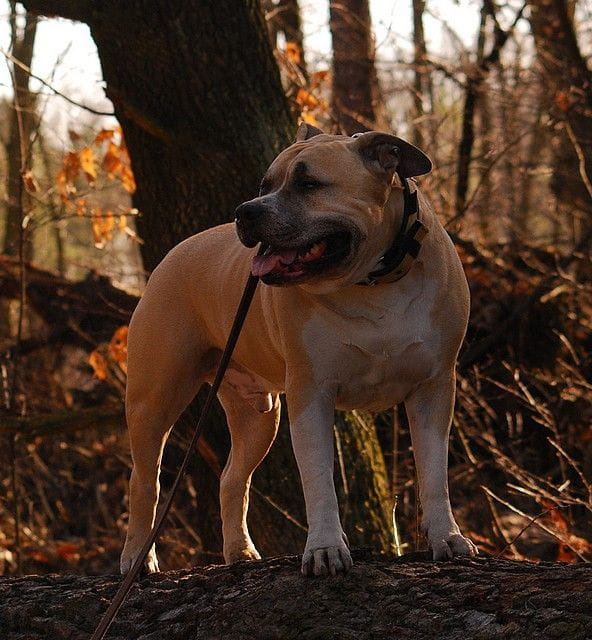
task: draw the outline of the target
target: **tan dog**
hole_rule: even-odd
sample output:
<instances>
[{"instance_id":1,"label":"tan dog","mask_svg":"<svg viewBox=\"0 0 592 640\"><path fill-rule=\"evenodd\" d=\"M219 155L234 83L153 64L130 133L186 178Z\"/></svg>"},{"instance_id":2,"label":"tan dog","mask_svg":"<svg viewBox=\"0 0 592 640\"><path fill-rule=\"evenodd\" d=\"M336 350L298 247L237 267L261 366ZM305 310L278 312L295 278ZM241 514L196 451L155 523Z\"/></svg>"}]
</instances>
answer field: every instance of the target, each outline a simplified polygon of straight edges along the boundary
<instances>
[{"instance_id":1,"label":"tan dog","mask_svg":"<svg viewBox=\"0 0 592 640\"><path fill-rule=\"evenodd\" d=\"M162 452L169 430L204 381L211 381L250 269L266 283L259 286L219 395L228 419L233 447L221 479L220 493L225 562L259 558L246 526L250 477L268 451L276 433L280 412L279 394L285 391L290 412L292 441L304 489L309 530L301 566L305 574L334 574L353 565L340 519L333 479L333 421L335 408L380 411L404 401L409 417L423 512L423 526L436 559L477 553L474 544L462 536L451 512L447 480L448 438L455 393L455 360L466 329L470 298L463 270L452 243L422 196L418 215L426 235L418 257L395 276L379 277L374 287L360 284L378 266L401 226L404 194L393 174L405 178L429 172L432 163L421 151L394 136L372 132L353 138L325 134L303 124L294 144L277 156L263 179L260 196L236 209L239 243L234 224L221 225L189 238L172 250L154 272L133 316L129 332L127 414L134 466L131 477L129 530L121 559L121 572L128 572L153 524L159 489L158 478ZM250 249L260 242L271 248L255 260ZM147 560L148 571L159 570L154 547Z\"/></svg>"}]
</instances>

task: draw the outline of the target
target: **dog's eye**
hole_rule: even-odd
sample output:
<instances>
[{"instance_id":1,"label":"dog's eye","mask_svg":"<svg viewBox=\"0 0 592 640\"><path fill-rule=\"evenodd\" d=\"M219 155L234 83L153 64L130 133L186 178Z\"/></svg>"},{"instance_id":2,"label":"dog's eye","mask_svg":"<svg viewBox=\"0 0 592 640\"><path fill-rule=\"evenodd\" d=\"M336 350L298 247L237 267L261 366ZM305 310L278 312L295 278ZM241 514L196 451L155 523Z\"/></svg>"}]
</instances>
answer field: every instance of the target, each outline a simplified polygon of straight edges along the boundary
<instances>
[{"instance_id":1,"label":"dog's eye","mask_svg":"<svg viewBox=\"0 0 592 640\"><path fill-rule=\"evenodd\" d=\"M311 178L305 178L300 180L296 183L296 187L299 189L308 191L312 190L317 189L324 185L319 181Z\"/></svg>"}]
</instances>

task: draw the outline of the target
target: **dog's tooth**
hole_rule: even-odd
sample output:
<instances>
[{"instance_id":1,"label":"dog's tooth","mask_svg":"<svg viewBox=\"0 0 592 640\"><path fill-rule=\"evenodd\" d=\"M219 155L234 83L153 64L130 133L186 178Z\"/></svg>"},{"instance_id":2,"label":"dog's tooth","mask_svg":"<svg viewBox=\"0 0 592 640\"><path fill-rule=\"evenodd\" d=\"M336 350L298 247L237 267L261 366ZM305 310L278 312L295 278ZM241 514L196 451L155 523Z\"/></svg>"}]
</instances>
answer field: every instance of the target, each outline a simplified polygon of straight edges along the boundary
<instances>
[{"instance_id":1,"label":"dog's tooth","mask_svg":"<svg viewBox=\"0 0 592 640\"><path fill-rule=\"evenodd\" d=\"M324 250L324 244L326 243L322 243L318 242L320 243L315 243L311 248L309 252L312 256L316 257L322 254Z\"/></svg>"}]
</instances>

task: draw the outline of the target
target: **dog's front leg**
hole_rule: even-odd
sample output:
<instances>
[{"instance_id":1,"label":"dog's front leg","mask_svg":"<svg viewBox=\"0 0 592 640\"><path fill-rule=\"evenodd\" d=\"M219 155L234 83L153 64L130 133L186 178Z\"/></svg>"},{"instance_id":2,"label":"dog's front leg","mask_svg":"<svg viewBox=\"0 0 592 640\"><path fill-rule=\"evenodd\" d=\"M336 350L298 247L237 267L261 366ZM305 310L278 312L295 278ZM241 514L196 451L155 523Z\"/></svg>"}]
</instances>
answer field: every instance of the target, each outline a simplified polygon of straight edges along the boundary
<instances>
[{"instance_id":1,"label":"dog's front leg","mask_svg":"<svg viewBox=\"0 0 592 640\"><path fill-rule=\"evenodd\" d=\"M333 394L317 389L313 392L305 393L300 389L294 390L288 389L287 395L292 443L302 482L305 500L308 525L308 535L302 561L302 571L304 575L325 575L329 573L333 575L351 568L352 562L345 535L341 526L333 477L334 462L333 437L334 409L335 400Z\"/></svg>"},{"instance_id":2,"label":"dog's front leg","mask_svg":"<svg viewBox=\"0 0 592 640\"><path fill-rule=\"evenodd\" d=\"M455 395L455 378L453 373L430 381L419 388L405 403L409 419L414 455L419 483L420 497L423 515L422 520L422 527L429 541L435 560L450 558L456 555L476 555L477 549L471 541L462 535L452 513L449 497L447 472L448 464L448 441Z\"/></svg>"}]
</instances>

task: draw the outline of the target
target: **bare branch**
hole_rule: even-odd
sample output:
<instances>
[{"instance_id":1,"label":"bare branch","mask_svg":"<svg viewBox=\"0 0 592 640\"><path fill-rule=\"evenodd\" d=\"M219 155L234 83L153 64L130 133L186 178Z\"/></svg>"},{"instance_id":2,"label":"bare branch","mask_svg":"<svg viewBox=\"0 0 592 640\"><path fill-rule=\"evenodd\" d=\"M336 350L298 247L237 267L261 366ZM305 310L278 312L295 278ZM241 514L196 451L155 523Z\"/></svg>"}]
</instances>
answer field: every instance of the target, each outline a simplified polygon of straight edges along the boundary
<instances>
[{"instance_id":1,"label":"bare branch","mask_svg":"<svg viewBox=\"0 0 592 640\"><path fill-rule=\"evenodd\" d=\"M39 81L56 95L57 95L71 104L78 107L100 116L114 116L115 114L111 112L100 111L76 101L62 93L42 78L33 73L29 67L16 58L11 54L1 49L0 50L0 54L4 55L9 60L16 66L23 70L31 77Z\"/></svg>"}]
</instances>

